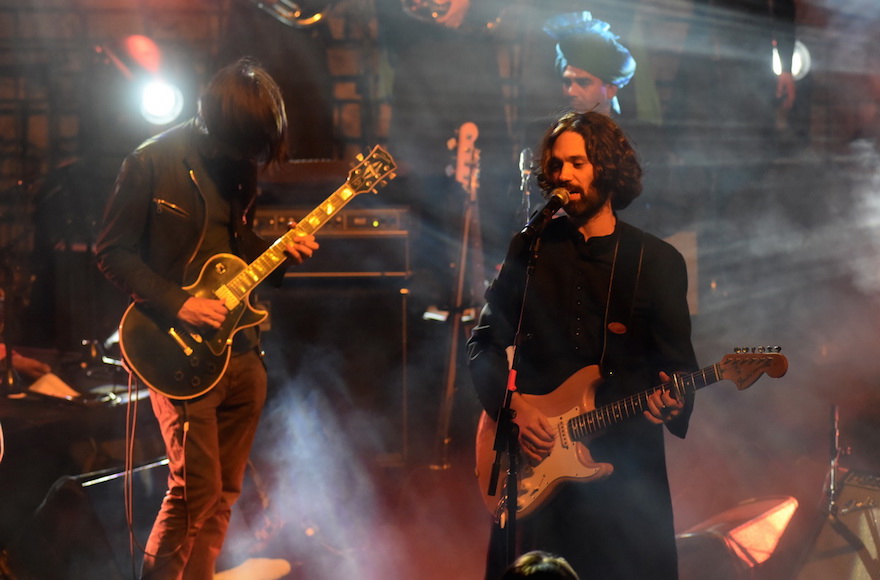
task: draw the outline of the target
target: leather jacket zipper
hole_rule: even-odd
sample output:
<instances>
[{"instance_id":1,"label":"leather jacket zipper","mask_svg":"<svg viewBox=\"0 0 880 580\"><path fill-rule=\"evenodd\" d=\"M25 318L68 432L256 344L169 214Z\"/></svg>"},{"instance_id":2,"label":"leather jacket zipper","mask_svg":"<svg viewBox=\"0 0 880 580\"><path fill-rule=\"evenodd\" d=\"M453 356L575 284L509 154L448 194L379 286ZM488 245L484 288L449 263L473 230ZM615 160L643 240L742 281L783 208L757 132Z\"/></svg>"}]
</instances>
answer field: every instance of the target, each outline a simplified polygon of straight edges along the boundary
<instances>
[{"instance_id":1,"label":"leather jacket zipper","mask_svg":"<svg viewBox=\"0 0 880 580\"><path fill-rule=\"evenodd\" d=\"M187 211L175 204L159 198L154 198L154 202L156 205L156 209L157 213L161 213L166 209L171 212L184 217L189 217L189 213Z\"/></svg>"}]
</instances>

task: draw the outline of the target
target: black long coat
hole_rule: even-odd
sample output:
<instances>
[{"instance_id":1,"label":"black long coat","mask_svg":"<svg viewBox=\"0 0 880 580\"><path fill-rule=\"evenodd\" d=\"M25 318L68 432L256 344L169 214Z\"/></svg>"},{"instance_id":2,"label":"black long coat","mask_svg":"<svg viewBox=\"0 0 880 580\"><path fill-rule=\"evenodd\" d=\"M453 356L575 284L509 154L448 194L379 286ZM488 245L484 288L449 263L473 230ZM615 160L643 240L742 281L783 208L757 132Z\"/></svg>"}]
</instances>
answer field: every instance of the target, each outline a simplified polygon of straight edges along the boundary
<instances>
[{"instance_id":1,"label":"black long coat","mask_svg":"<svg viewBox=\"0 0 880 580\"><path fill-rule=\"evenodd\" d=\"M614 464L614 473L602 482L567 483L533 515L518 522L520 534L517 553L540 548L566 557L583 578L622 579L677 579L677 570L672 507L667 477L662 428L638 416L614 426L589 445L593 458ZM638 230L619 221L614 234L586 241L565 217L551 220L543 234L540 253L528 288L517 361L517 388L525 394L542 394L550 392L581 367L598 364L602 354L604 318L617 235L637 235ZM687 276L684 258L670 244L644 233L642 267L627 327L623 366L596 393L597 406L650 389L659 383L658 372L692 371L697 367L690 339L691 326L686 298ZM501 401L508 374L505 347L512 344L522 301L524 275L529 254L523 243L514 239L499 276L487 293L487 305L469 343L471 377L484 408L494 418ZM503 530L494 527L487 578L496 578L505 563ZM676 435L684 438L694 400L688 400L683 414L666 426Z\"/></svg>"}]
</instances>

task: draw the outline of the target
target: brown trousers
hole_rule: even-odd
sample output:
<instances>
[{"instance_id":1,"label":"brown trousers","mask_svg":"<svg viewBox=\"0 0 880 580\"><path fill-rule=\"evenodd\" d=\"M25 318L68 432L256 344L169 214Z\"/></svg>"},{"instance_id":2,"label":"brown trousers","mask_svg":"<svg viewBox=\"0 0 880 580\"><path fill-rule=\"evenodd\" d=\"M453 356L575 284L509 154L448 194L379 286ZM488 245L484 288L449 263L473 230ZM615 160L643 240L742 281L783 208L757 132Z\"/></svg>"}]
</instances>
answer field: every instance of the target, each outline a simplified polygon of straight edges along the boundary
<instances>
[{"instance_id":1,"label":"brown trousers","mask_svg":"<svg viewBox=\"0 0 880 580\"><path fill-rule=\"evenodd\" d=\"M265 367L256 352L249 352L232 358L223 378L207 393L199 398L183 401L170 399L151 391L151 403L161 429L169 462L168 488L147 543L141 578L145 580L209 580L213 579L215 562L221 551L230 519L232 506L239 497L252 444L266 396L267 379Z\"/></svg>"}]
</instances>

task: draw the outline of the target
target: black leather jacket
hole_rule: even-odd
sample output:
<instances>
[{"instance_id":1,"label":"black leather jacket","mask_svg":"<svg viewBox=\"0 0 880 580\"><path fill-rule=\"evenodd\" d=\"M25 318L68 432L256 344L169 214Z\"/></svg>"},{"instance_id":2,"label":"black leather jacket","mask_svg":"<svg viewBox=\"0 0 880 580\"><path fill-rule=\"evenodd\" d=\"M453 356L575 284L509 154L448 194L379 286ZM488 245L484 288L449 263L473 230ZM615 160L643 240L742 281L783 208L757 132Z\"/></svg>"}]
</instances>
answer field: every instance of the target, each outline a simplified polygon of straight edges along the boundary
<instances>
[{"instance_id":1,"label":"black leather jacket","mask_svg":"<svg viewBox=\"0 0 880 580\"><path fill-rule=\"evenodd\" d=\"M146 141L126 158L118 175L114 191L105 210L103 226L97 241L96 251L100 269L113 283L162 317L173 318L190 295L181 286L195 281L202 265L192 263L206 231L206 191L216 186L205 167L202 154L209 145L209 137L200 130L195 120L190 120ZM252 191L246 193L246 201L237 201L243 219L235 221L233 246L244 260L253 260L268 247L268 243L253 232L251 225L256 188L254 175ZM276 273L283 275L283 268Z\"/></svg>"}]
</instances>

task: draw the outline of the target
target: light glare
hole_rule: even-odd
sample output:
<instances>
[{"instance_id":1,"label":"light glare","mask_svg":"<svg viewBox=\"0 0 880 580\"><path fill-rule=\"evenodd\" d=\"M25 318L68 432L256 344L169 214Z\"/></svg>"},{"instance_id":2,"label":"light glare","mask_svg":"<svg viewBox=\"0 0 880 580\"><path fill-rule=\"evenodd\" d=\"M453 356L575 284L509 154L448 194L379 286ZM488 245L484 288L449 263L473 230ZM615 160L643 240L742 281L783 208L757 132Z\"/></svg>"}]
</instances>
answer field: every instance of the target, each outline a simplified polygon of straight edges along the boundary
<instances>
[{"instance_id":1,"label":"light glare","mask_svg":"<svg viewBox=\"0 0 880 580\"><path fill-rule=\"evenodd\" d=\"M183 94L179 88L168 83L160 81L152 81L145 86L142 95L140 110L145 120L154 125L163 125L173 122L182 113L184 105Z\"/></svg>"},{"instance_id":2,"label":"light glare","mask_svg":"<svg viewBox=\"0 0 880 580\"><path fill-rule=\"evenodd\" d=\"M809 73L811 66L811 58L809 50L800 40L796 40L792 60L792 74L795 80L799 80L805 77ZM782 70L781 61L776 46L772 50L772 64L773 70L776 75L780 75Z\"/></svg>"}]
</instances>

